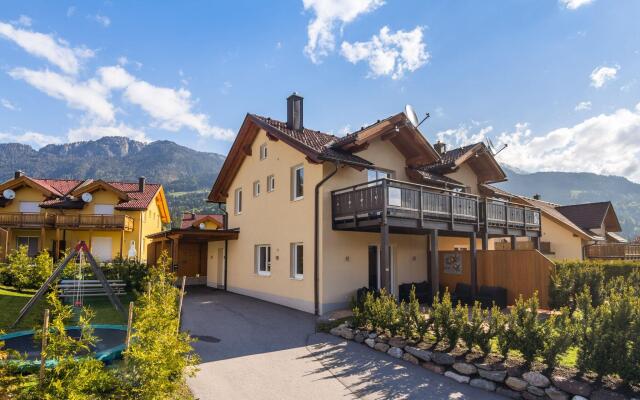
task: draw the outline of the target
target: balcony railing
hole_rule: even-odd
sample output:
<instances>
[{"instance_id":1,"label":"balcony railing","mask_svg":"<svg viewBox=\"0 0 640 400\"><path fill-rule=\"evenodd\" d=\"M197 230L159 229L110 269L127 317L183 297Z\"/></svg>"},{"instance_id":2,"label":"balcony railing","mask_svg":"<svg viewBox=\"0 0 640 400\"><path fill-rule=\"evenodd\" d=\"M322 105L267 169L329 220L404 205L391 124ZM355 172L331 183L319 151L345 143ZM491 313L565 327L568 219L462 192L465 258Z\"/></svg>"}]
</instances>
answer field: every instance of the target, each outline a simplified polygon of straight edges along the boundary
<instances>
[{"instance_id":1,"label":"balcony railing","mask_svg":"<svg viewBox=\"0 0 640 400\"><path fill-rule=\"evenodd\" d=\"M585 257L591 259L613 259L636 260L640 260L640 244L630 243L604 243L585 246Z\"/></svg>"},{"instance_id":2,"label":"balcony railing","mask_svg":"<svg viewBox=\"0 0 640 400\"><path fill-rule=\"evenodd\" d=\"M415 221L415 224L404 224L404 226L427 227L432 223L439 224L448 223L448 229L455 231L455 227L463 225L476 231L483 229L492 230L501 229L540 230L540 210L494 199L482 199L476 195L389 179L381 179L349 187L332 192L332 211L334 226L345 225L356 226L361 222L375 220L385 217L392 218L397 222Z\"/></svg>"},{"instance_id":3,"label":"balcony railing","mask_svg":"<svg viewBox=\"0 0 640 400\"><path fill-rule=\"evenodd\" d=\"M134 227L134 223L133 218L127 215L104 215L82 214L59 215L44 213L0 213L0 227L13 228L41 228L82 229L113 230L119 230L132 231Z\"/></svg>"}]
</instances>

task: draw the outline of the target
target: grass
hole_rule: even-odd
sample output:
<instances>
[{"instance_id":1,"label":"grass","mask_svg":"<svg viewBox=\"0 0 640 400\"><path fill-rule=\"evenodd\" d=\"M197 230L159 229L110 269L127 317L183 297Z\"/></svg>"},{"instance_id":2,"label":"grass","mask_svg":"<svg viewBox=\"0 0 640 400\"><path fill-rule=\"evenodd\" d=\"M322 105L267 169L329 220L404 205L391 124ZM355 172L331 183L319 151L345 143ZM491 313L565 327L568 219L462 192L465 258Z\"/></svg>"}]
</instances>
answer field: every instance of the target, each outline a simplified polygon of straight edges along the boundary
<instances>
[{"instance_id":1,"label":"grass","mask_svg":"<svg viewBox=\"0 0 640 400\"><path fill-rule=\"evenodd\" d=\"M26 290L22 293L18 292L14 288L0 285L0 320L0 331L8 332L13 331L31 329L35 326L41 324L44 310L46 304L46 300L41 300L36 303L33 308L25 317L16 328L10 330L10 327L18 316L20 311L33 295L36 290ZM85 298L85 306L89 307L95 311L95 316L91 323L98 324L126 324L126 317L120 314L112 305L107 297L94 297L92 298ZM136 298L132 293L125 296L118 296L126 310L129 302Z\"/></svg>"}]
</instances>

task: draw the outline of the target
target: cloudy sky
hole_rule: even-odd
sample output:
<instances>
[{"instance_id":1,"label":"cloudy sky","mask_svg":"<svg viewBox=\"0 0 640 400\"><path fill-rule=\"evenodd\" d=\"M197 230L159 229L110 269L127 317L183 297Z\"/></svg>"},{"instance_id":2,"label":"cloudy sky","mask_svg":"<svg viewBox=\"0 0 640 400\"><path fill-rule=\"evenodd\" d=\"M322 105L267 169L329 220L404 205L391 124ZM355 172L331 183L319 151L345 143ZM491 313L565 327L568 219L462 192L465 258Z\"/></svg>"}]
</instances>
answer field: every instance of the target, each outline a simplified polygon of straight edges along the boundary
<instances>
[{"instance_id":1,"label":"cloudy sky","mask_svg":"<svg viewBox=\"0 0 640 400\"><path fill-rule=\"evenodd\" d=\"M490 138L496 146L509 144L499 156L503 162L526 171L548 170L583 171L621 175L640 183L640 0L507 0L503 1L449 0L306 0L210 2L104 1L4 1L0 11L0 142L20 142L35 146L119 135L145 141L168 139L196 149L226 153L247 111L285 119L285 97L295 90L305 97L305 126L340 135L402 110L408 102L421 114L429 112L432 117L420 127L430 142L440 139L454 146Z\"/></svg>"}]
</instances>

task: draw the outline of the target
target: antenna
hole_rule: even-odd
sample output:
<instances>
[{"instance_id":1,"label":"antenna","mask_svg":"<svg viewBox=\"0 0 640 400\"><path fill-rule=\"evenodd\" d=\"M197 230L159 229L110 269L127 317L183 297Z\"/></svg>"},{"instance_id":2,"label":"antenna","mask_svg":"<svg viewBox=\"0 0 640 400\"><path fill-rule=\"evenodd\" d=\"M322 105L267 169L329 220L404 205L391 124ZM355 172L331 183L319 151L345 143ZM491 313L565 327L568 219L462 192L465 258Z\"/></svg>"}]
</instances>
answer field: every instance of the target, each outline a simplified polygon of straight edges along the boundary
<instances>
[{"instance_id":1,"label":"antenna","mask_svg":"<svg viewBox=\"0 0 640 400\"><path fill-rule=\"evenodd\" d=\"M414 109L411 105L407 104L404 111L405 114L411 123L415 128L418 128L424 121L430 117L430 113L426 113L425 117L420 121L418 121L418 117L417 114Z\"/></svg>"},{"instance_id":2,"label":"antenna","mask_svg":"<svg viewBox=\"0 0 640 400\"><path fill-rule=\"evenodd\" d=\"M504 150L506 147L507 149L508 144L504 144L496 151L493 143L491 139L487 137L486 139L485 137L485 144L488 148L490 152L494 157Z\"/></svg>"}]
</instances>

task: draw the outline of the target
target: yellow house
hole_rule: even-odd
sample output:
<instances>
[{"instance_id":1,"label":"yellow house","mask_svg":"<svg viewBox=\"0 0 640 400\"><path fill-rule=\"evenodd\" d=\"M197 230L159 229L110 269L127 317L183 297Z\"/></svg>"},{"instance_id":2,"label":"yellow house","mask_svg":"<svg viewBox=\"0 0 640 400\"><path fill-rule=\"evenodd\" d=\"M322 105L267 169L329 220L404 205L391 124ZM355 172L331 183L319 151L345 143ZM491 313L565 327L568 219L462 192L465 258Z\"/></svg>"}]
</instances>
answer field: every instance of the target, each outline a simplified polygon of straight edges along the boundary
<instances>
[{"instance_id":1,"label":"yellow house","mask_svg":"<svg viewBox=\"0 0 640 400\"><path fill-rule=\"evenodd\" d=\"M491 238L506 237L515 242L518 237L526 237L538 246L540 234L540 213L538 209L484 196L480 185L506 180L506 176L488 147L481 143L449 150L441 142L432 147L406 113L399 113L341 138L303 127L303 98L294 93L287 100L287 121L247 114L209 196L209 201L226 204L228 219L225 229L236 231L237 239L210 243L210 250L225 246L224 265L209 263L207 283L210 276L224 276L224 287L229 290L317 314L348 306L358 287L385 288L398 296L400 284L428 281L433 294L439 289L442 275L450 265L442 261L443 251L466 250L469 255L472 287L477 288L477 249L491 250Z\"/></svg>"},{"instance_id":2,"label":"yellow house","mask_svg":"<svg viewBox=\"0 0 640 400\"><path fill-rule=\"evenodd\" d=\"M28 246L30 255L34 255L43 250L49 250L57 259L65 249L85 240L97 260L106 261L118 257L146 260L146 236L162 230L163 223L170 223L170 217L164 192L160 184L148 183L143 176L136 182L116 182L88 179L82 180L45 179L32 178L17 170L13 179L0 184L0 227L3 231L4 241L0 244L5 253L23 245Z\"/></svg>"}]
</instances>

